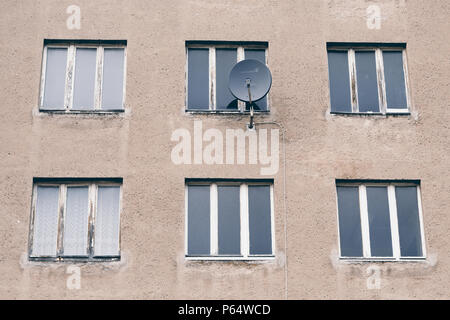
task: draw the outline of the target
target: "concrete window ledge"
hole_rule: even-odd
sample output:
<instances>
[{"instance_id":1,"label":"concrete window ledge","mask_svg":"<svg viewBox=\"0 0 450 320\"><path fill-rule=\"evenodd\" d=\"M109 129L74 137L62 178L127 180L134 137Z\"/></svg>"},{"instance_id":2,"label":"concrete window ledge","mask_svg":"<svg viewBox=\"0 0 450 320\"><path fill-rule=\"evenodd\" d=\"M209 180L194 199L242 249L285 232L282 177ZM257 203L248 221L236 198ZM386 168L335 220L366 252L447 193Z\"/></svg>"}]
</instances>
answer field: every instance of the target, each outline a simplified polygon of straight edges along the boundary
<instances>
[{"instance_id":1,"label":"concrete window ledge","mask_svg":"<svg viewBox=\"0 0 450 320\"><path fill-rule=\"evenodd\" d=\"M269 256L265 257L250 257L246 258L242 257L191 257L185 257L185 261L191 263L202 263L206 262L217 263L252 263L256 264L263 263L268 263L276 261L276 257L274 256Z\"/></svg>"},{"instance_id":2,"label":"concrete window ledge","mask_svg":"<svg viewBox=\"0 0 450 320\"><path fill-rule=\"evenodd\" d=\"M61 269L65 269L70 266L76 266L82 268L83 271L91 272L102 271L120 271L126 268L128 264L128 258L126 253L121 252L120 260L102 261L77 261L73 260L61 261L43 261L29 260L27 252L22 254L20 260L20 265L21 269L25 270L30 269L52 269L56 270Z\"/></svg>"},{"instance_id":3,"label":"concrete window ledge","mask_svg":"<svg viewBox=\"0 0 450 320\"><path fill-rule=\"evenodd\" d=\"M234 258L218 257L218 259L214 259L215 257L200 258L194 257L187 257L183 254L178 256L177 260L177 264L181 267L190 268L206 268L208 271L210 268L221 267L239 268L241 267L245 269L255 267L283 268L285 264L285 256L283 252L277 252L277 254L269 257L246 258L238 259Z\"/></svg>"},{"instance_id":4,"label":"concrete window ledge","mask_svg":"<svg viewBox=\"0 0 450 320\"><path fill-rule=\"evenodd\" d=\"M37 108L33 108L32 115L34 117L40 118L63 117L86 118L101 118L105 117L110 118L128 118L131 114L131 108L126 108L122 110L112 111L103 111L99 110L93 111L74 111L52 110L44 110Z\"/></svg>"},{"instance_id":5,"label":"concrete window ledge","mask_svg":"<svg viewBox=\"0 0 450 320\"><path fill-rule=\"evenodd\" d=\"M336 271L346 273L350 273L352 274L360 272L364 275L369 267L376 267L380 268L380 271L392 275L401 275L419 273L417 274L422 274L427 271L432 271L436 268L438 261L437 254L429 254L426 258L420 259L390 260L362 259L349 260L347 259L342 259L338 256L337 251L333 251L330 257L331 264Z\"/></svg>"},{"instance_id":6,"label":"concrete window ledge","mask_svg":"<svg viewBox=\"0 0 450 320\"><path fill-rule=\"evenodd\" d=\"M378 112L370 113L355 113L335 112L330 112L330 115L335 116L339 116L358 117L381 117L385 118L391 116L395 117L398 116L400 117L405 116L411 116L411 112L388 113L382 113Z\"/></svg>"}]
</instances>

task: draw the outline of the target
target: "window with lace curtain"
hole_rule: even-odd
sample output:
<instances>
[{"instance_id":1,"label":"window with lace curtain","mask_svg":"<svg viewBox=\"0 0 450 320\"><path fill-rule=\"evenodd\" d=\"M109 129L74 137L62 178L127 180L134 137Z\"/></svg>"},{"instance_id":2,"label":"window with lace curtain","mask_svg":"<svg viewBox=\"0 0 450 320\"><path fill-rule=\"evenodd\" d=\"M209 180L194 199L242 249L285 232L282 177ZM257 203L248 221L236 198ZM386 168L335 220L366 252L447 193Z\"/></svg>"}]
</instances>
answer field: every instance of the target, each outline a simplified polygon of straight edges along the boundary
<instances>
[{"instance_id":1,"label":"window with lace curtain","mask_svg":"<svg viewBox=\"0 0 450 320\"><path fill-rule=\"evenodd\" d=\"M92 180L76 179L71 180L51 179L35 179L33 191L29 246L29 260L46 260L50 261L71 260L87 260L91 261L114 260L120 259L120 250L119 246L120 238L121 186L121 179Z\"/></svg>"}]
</instances>

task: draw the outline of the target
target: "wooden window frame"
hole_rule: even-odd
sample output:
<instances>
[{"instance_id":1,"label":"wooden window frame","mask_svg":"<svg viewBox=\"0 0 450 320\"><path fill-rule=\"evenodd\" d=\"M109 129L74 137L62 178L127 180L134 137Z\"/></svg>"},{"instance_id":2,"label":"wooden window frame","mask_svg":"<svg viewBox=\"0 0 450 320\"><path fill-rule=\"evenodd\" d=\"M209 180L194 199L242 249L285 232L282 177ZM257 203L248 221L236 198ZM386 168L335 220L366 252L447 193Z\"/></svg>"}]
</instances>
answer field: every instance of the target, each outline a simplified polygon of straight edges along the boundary
<instances>
[{"instance_id":1,"label":"wooden window frame","mask_svg":"<svg viewBox=\"0 0 450 320\"><path fill-rule=\"evenodd\" d=\"M66 180L62 182L54 181L41 181L33 183L33 190L29 234L28 255L29 261L65 262L64 261L85 262L120 261L121 251L120 253L121 243L120 220L122 209L122 183L105 180L94 181L90 180L80 181L74 181ZM115 186L120 188L119 193L119 236L118 254L111 256L97 256L94 251L95 245L95 223L97 211L97 204L98 187L103 187L106 186ZM58 187L58 210L57 249L54 256L48 256L34 255L32 251L33 249L34 224L36 213L37 191L38 186ZM88 187L88 201L89 205L88 222L88 238L86 251L87 255L77 256L68 256L64 255L64 226L66 213L67 187Z\"/></svg>"},{"instance_id":2,"label":"wooden window frame","mask_svg":"<svg viewBox=\"0 0 450 320\"><path fill-rule=\"evenodd\" d=\"M257 49L265 51L265 63L269 68L268 61L268 48L267 44L244 44L222 43L211 42L210 44L201 42L202 43L195 43L186 44L185 90L185 111L192 113L250 113L246 108L246 103L242 101L238 100L238 108L235 110L217 109L216 92L216 49L237 49L237 63L245 59L245 49ZM199 49L209 49L209 60L208 62L209 78L208 94L209 98L209 109L200 109L188 108L188 90L189 54L189 50L194 48ZM254 110L255 113L265 113L270 112L269 99L269 94L267 94L267 110Z\"/></svg>"},{"instance_id":3,"label":"wooden window frame","mask_svg":"<svg viewBox=\"0 0 450 320\"><path fill-rule=\"evenodd\" d=\"M408 65L407 60L406 47L401 45L391 45L387 46L379 45L374 46L372 45L351 46L345 45L335 45L327 46L327 51L338 51L347 52L349 72L350 96L352 112L331 111L331 95L329 101L331 114L349 114L372 115L381 115L400 114L409 115L411 112L411 99L408 72ZM356 70L355 51L375 51L376 72L379 107L379 112L359 112L358 89ZM402 57L404 78L405 92L407 107L402 109L390 108L387 107L386 87L384 69L383 51L391 51L402 52ZM329 80L329 93L331 89Z\"/></svg>"},{"instance_id":4,"label":"wooden window frame","mask_svg":"<svg viewBox=\"0 0 450 320\"><path fill-rule=\"evenodd\" d=\"M126 43L104 43L106 44L78 41L76 42L52 42L44 44L42 64L39 103L39 112L66 113L110 113L125 112L126 83L127 63L127 47ZM79 48L96 48L96 58L95 81L93 109L79 110L81 109L73 109L73 104L74 82L76 58L76 50ZM123 85L122 101L121 106L111 109L102 109L102 87L103 83L104 49L124 49ZM44 106L44 98L46 77L47 57L47 52L48 48L62 48L67 49L67 59L65 77L64 104L61 108L57 109Z\"/></svg>"},{"instance_id":5,"label":"wooden window frame","mask_svg":"<svg viewBox=\"0 0 450 320\"><path fill-rule=\"evenodd\" d=\"M339 259L346 261L367 261L371 262L396 261L418 261L425 260L427 256L423 219L421 195L420 183L416 182L390 181L380 181L356 182L336 181L336 204L338 237ZM339 213L337 187L358 187L358 191L361 223L361 233L363 253L363 257L354 257L342 256L340 244ZM391 234L392 247L393 257L380 257L371 255L369 222L368 217L367 197L366 188L371 186L378 187L387 187L389 211ZM395 189L396 186L405 187L416 187L417 193L417 202L420 228L420 232L422 251L422 256L417 257L401 256L400 245L400 240L398 226L397 211Z\"/></svg>"},{"instance_id":6,"label":"wooden window frame","mask_svg":"<svg viewBox=\"0 0 450 320\"><path fill-rule=\"evenodd\" d=\"M190 181L185 183L185 260L215 260L219 261L230 260L271 260L275 258L275 234L273 181L269 182L247 181L228 181ZM218 255L218 186L227 186L240 186L240 192L240 255ZM189 255L188 250L188 214L188 186L210 186L210 255ZM271 254L250 254L249 219L248 192L248 186L261 185L270 186L270 203L271 225Z\"/></svg>"}]
</instances>

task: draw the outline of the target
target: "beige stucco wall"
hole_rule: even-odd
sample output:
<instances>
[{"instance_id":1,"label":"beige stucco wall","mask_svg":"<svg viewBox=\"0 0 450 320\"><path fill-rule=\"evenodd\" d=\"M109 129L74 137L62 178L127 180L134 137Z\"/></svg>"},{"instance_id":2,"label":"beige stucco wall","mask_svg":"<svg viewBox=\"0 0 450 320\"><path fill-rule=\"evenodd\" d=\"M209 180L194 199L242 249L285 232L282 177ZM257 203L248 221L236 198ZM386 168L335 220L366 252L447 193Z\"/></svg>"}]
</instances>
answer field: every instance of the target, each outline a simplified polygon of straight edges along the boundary
<instances>
[{"instance_id":1,"label":"beige stucco wall","mask_svg":"<svg viewBox=\"0 0 450 320\"><path fill-rule=\"evenodd\" d=\"M449 205L450 90L450 38L450 2L446 0L385 0L381 1L345 0L241 0L213 1L209 0L121 1L12 0L0 2L0 100L2 115L0 136L0 298L191 298L290 299L393 298L450 298ZM268 57L273 79L270 115L257 116L257 121L277 121L286 128L286 160L280 147L280 169L274 178L276 259L268 262L187 262L184 258L184 178L261 178L258 165L174 165L170 157L172 132L179 128L193 129L194 120L202 120L204 129L244 128L249 116L231 115L189 115L184 112L185 90L185 40L269 41ZM123 210L121 218L121 261L114 263L81 264L81 290L69 290L66 286L68 264L31 263L26 260L33 177L123 177ZM335 178L368 179L420 179L427 253L427 261L415 263L381 263L381 289L367 290L367 264L346 265L338 261ZM38 113L38 104L43 42L46 39L127 39L126 113L118 115L52 115ZM409 117L330 116L326 41L343 42L406 42L413 111ZM380 4L383 19L381 30L369 30L366 25L366 8L372 4ZM71 3L81 7L81 30L68 30L66 9ZM286 211L283 200L283 160L286 164Z\"/></svg>"}]
</instances>

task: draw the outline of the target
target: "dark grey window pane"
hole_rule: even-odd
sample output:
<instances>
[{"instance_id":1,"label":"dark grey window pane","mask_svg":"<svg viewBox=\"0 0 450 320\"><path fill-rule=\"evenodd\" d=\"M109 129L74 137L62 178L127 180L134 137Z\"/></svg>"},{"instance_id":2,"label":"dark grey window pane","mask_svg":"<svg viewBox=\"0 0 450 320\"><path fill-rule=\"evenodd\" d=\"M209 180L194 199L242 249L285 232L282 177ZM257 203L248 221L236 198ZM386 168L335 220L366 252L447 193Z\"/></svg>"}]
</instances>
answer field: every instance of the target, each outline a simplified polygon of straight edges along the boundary
<instances>
[{"instance_id":1,"label":"dark grey window pane","mask_svg":"<svg viewBox=\"0 0 450 320\"><path fill-rule=\"evenodd\" d=\"M422 250L421 235L418 204L417 193L417 188L413 186L411 187L397 187L395 189L396 195L397 209L401 256L419 257L423 255Z\"/></svg>"},{"instance_id":2,"label":"dark grey window pane","mask_svg":"<svg viewBox=\"0 0 450 320\"><path fill-rule=\"evenodd\" d=\"M67 48L47 48L47 55L45 81L45 86L43 104L44 109L64 109L65 80L66 80L67 52Z\"/></svg>"},{"instance_id":3,"label":"dark grey window pane","mask_svg":"<svg viewBox=\"0 0 450 320\"><path fill-rule=\"evenodd\" d=\"M74 89L72 109L81 110L88 110L94 108L95 75L96 71L96 58L97 48L77 48L76 51L75 67L74 80Z\"/></svg>"},{"instance_id":4,"label":"dark grey window pane","mask_svg":"<svg viewBox=\"0 0 450 320\"><path fill-rule=\"evenodd\" d=\"M328 51L329 82L330 90L331 112L352 112L350 86L349 73L348 58L348 51Z\"/></svg>"},{"instance_id":5,"label":"dark grey window pane","mask_svg":"<svg viewBox=\"0 0 450 320\"><path fill-rule=\"evenodd\" d=\"M56 256L57 246L58 224L58 207L59 187L37 186L37 195L34 222L32 255L37 256Z\"/></svg>"},{"instance_id":6,"label":"dark grey window pane","mask_svg":"<svg viewBox=\"0 0 450 320\"><path fill-rule=\"evenodd\" d=\"M67 191L66 210L64 222L64 236L63 245L64 255L69 256L83 256L87 255L88 229L89 208L88 197L88 186L83 187L68 187Z\"/></svg>"},{"instance_id":7,"label":"dark grey window pane","mask_svg":"<svg viewBox=\"0 0 450 320\"><path fill-rule=\"evenodd\" d=\"M188 186L188 255L210 255L210 186Z\"/></svg>"},{"instance_id":8,"label":"dark grey window pane","mask_svg":"<svg viewBox=\"0 0 450 320\"><path fill-rule=\"evenodd\" d=\"M103 74L102 83L102 109L123 109L123 91L124 69L124 48L105 48L104 51Z\"/></svg>"},{"instance_id":9,"label":"dark grey window pane","mask_svg":"<svg viewBox=\"0 0 450 320\"><path fill-rule=\"evenodd\" d=\"M209 109L209 49L188 49L188 109Z\"/></svg>"},{"instance_id":10,"label":"dark grey window pane","mask_svg":"<svg viewBox=\"0 0 450 320\"><path fill-rule=\"evenodd\" d=\"M245 59L248 59L257 60L265 64L266 64L266 60L265 49L245 49Z\"/></svg>"},{"instance_id":11,"label":"dark grey window pane","mask_svg":"<svg viewBox=\"0 0 450 320\"><path fill-rule=\"evenodd\" d=\"M216 49L216 105L217 103L216 109L238 109L237 99L232 95L228 87L229 77L230 72L237 62L237 49Z\"/></svg>"},{"instance_id":12,"label":"dark grey window pane","mask_svg":"<svg viewBox=\"0 0 450 320\"><path fill-rule=\"evenodd\" d=\"M390 218L388 198L387 187L367 187L366 189L367 197L368 213L370 237L371 255L375 257L390 257L393 255L392 246L391 233Z\"/></svg>"},{"instance_id":13,"label":"dark grey window pane","mask_svg":"<svg viewBox=\"0 0 450 320\"><path fill-rule=\"evenodd\" d=\"M355 58L356 66L357 84L358 96L359 112L380 112L379 105L378 92L376 68L375 55L375 51L355 51Z\"/></svg>"},{"instance_id":14,"label":"dark grey window pane","mask_svg":"<svg viewBox=\"0 0 450 320\"><path fill-rule=\"evenodd\" d=\"M249 221L250 254L272 254L271 222L271 209L270 190L270 186L266 185L259 186L248 186Z\"/></svg>"},{"instance_id":15,"label":"dark grey window pane","mask_svg":"<svg viewBox=\"0 0 450 320\"><path fill-rule=\"evenodd\" d=\"M245 59L248 59L257 60L265 64L266 64L266 56L265 49L245 49ZM253 103L254 105L254 109L257 110L267 110L267 96ZM250 104L246 103L246 109L249 110L249 105Z\"/></svg>"},{"instance_id":16,"label":"dark grey window pane","mask_svg":"<svg viewBox=\"0 0 450 320\"><path fill-rule=\"evenodd\" d=\"M240 186L218 186L218 246L219 254L232 255L238 255L241 253L240 248Z\"/></svg>"},{"instance_id":17,"label":"dark grey window pane","mask_svg":"<svg viewBox=\"0 0 450 320\"><path fill-rule=\"evenodd\" d=\"M406 92L405 87L405 79L403 67L403 60L401 51L383 51L383 56L384 72L386 88L387 107L394 109L403 109L407 108Z\"/></svg>"},{"instance_id":18,"label":"dark grey window pane","mask_svg":"<svg viewBox=\"0 0 450 320\"><path fill-rule=\"evenodd\" d=\"M120 205L120 186L98 186L97 203L97 210L95 220L94 250L95 256L115 256L119 255L120 213L119 207Z\"/></svg>"},{"instance_id":19,"label":"dark grey window pane","mask_svg":"<svg viewBox=\"0 0 450 320\"><path fill-rule=\"evenodd\" d=\"M340 241L340 246L341 256L346 257L363 257L360 213L359 194L359 187L349 187L337 186L338 202L339 227Z\"/></svg>"}]
</instances>

